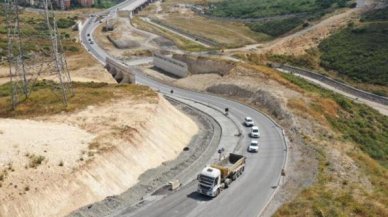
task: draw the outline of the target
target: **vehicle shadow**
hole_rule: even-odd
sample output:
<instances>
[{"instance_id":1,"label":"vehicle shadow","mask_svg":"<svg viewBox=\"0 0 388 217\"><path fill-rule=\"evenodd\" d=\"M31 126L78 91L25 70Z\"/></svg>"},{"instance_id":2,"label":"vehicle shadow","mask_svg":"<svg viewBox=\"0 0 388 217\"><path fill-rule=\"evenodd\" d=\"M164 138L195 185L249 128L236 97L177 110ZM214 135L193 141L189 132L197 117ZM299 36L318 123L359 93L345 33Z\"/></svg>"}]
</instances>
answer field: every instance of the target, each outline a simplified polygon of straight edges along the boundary
<instances>
[{"instance_id":1,"label":"vehicle shadow","mask_svg":"<svg viewBox=\"0 0 388 217\"><path fill-rule=\"evenodd\" d=\"M191 193L187 195L187 197L198 201L209 201L213 199L210 197L208 197L197 192L191 192Z\"/></svg>"}]
</instances>

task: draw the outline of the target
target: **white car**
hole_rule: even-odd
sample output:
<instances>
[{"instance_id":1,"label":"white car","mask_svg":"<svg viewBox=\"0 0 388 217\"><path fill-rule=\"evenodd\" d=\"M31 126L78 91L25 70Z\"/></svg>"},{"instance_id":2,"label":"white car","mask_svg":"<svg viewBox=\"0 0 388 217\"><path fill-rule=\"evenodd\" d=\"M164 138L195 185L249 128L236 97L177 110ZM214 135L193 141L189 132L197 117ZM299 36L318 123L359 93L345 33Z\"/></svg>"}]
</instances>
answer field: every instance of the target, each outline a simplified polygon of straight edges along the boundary
<instances>
[{"instance_id":1,"label":"white car","mask_svg":"<svg viewBox=\"0 0 388 217\"><path fill-rule=\"evenodd\" d=\"M246 117L244 121L244 125L247 127L251 127L254 126L254 122L251 117Z\"/></svg>"},{"instance_id":2,"label":"white car","mask_svg":"<svg viewBox=\"0 0 388 217\"><path fill-rule=\"evenodd\" d=\"M259 146L259 145L257 140L252 140L248 147L248 152L258 152Z\"/></svg>"},{"instance_id":3,"label":"white car","mask_svg":"<svg viewBox=\"0 0 388 217\"><path fill-rule=\"evenodd\" d=\"M255 138L259 138L260 137L259 128L256 126L254 126L251 128L250 137Z\"/></svg>"}]
</instances>

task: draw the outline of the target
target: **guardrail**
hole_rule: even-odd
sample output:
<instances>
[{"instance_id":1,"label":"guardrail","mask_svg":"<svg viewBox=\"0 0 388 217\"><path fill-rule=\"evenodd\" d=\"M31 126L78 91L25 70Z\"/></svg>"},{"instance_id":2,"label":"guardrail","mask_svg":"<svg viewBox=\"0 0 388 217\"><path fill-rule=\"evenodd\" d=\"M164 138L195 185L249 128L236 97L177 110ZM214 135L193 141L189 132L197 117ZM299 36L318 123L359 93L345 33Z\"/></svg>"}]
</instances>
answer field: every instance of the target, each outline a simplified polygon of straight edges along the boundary
<instances>
[{"instance_id":1,"label":"guardrail","mask_svg":"<svg viewBox=\"0 0 388 217\"><path fill-rule=\"evenodd\" d=\"M288 71L292 73L299 74L319 81L335 88L342 91L355 96L356 97L360 98L374 102L384 105L388 105L388 98L358 89L344 83L340 82L328 77L309 70L297 67L284 64L273 64L274 69L275 68L279 68Z\"/></svg>"}]
</instances>

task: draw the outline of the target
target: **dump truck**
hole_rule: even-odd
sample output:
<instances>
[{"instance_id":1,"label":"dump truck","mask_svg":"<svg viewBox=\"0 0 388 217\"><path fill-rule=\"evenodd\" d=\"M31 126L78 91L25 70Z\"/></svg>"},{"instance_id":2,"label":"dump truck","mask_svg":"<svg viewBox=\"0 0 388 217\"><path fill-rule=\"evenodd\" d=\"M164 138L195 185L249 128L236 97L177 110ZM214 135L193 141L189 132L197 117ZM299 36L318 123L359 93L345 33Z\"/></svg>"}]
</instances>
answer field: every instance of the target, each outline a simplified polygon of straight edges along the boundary
<instances>
[{"instance_id":1,"label":"dump truck","mask_svg":"<svg viewBox=\"0 0 388 217\"><path fill-rule=\"evenodd\" d=\"M225 189L243 173L245 166L246 157L234 153L230 153L229 155L217 162L209 166L206 166L197 177L198 182L198 187L197 192L204 195L211 197L217 197L223 189Z\"/></svg>"}]
</instances>

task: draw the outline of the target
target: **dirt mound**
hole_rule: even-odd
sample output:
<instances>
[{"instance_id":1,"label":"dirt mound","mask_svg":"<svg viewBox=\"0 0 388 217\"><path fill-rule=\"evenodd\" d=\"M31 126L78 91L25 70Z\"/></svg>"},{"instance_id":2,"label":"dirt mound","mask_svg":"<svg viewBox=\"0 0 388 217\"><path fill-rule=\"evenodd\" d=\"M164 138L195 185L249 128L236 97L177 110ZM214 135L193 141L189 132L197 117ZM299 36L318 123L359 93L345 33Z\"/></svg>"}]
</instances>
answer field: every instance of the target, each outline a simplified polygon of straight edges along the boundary
<instances>
[{"instance_id":1,"label":"dirt mound","mask_svg":"<svg viewBox=\"0 0 388 217\"><path fill-rule=\"evenodd\" d=\"M254 94L255 93L232 84L220 84L218 85L212 86L207 88L206 91L210 92L211 93L219 94L229 96L235 96L245 98L249 98L253 96Z\"/></svg>"},{"instance_id":2,"label":"dirt mound","mask_svg":"<svg viewBox=\"0 0 388 217\"><path fill-rule=\"evenodd\" d=\"M264 108L277 118L282 119L289 118L290 116L288 112L284 109L280 102L275 96L268 92L263 90L259 90L255 92L248 90L232 84L218 84L220 85L215 85L207 88L206 91L217 94L234 97L244 98L248 100L249 102L262 108Z\"/></svg>"},{"instance_id":3,"label":"dirt mound","mask_svg":"<svg viewBox=\"0 0 388 217\"><path fill-rule=\"evenodd\" d=\"M269 111L278 119L281 119L279 120L290 118L290 114L285 110L279 101L280 100L277 100L275 96L268 92L267 91L259 90L254 95L251 100L253 104L257 105L257 106L266 108Z\"/></svg>"},{"instance_id":4,"label":"dirt mound","mask_svg":"<svg viewBox=\"0 0 388 217\"><path fill-rule=\"evenodd\" d=\"M128 39L113 39L115 38L109 35L107 36L108 40L117 48L120 49L129 49L138 48L140 47L140 43L136 41Z\"/></svg>"},{"instance_id":5,"label":"dirt mound","mask_svg":"<svg viewBox=\"0 0 388 217\"><path fill-rule=\"evenodd\" d=\"M154 43L158 46L165 47L171 47L175 46L174 42L165 38L161 37L157 37L151 40L153 41L150 41Z\"/></svg>"}]
</instances>

